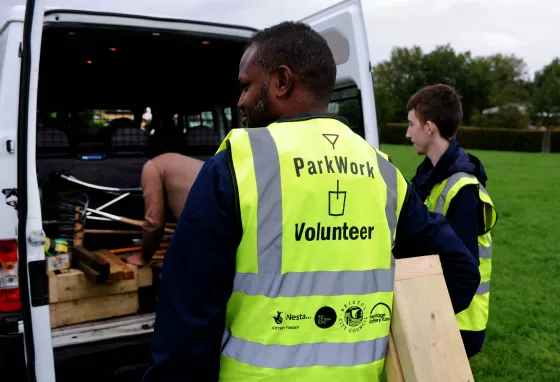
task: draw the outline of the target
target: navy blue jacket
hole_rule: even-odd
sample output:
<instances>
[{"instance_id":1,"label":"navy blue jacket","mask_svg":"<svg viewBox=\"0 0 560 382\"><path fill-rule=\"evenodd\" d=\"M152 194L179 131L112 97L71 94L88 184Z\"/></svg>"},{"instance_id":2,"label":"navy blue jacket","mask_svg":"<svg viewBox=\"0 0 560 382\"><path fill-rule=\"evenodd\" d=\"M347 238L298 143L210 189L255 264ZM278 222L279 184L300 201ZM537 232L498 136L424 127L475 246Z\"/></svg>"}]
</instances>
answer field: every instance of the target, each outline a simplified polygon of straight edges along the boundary
<instances>
[{"instance_id":1,"label":"navy blue jacket","mask_svg":"<svg viewBox=\"0 0 560 382\"><path fill-rule=\"evenodd\" d=\"M222 337L225 326L226 305L232 292L235 269L236 250L241 239L242 229L234 195L234 183L230 169L227 149L211 158L204 164L191 190L169 246L164 263L152 346L154 364L146 373L143 381L218 381ZM473 257L453 231L442 215L429 212L413 189L409 186L407 197L399 218L394 255L398 258L439 253L454 311L458 312L467 308L480 282L480 275Z\"/></svg>"},{"instance_id":2,"label":"navy blue jacket","mask_svg":"<svg viewBox=\"0 0 560 382\"><path fill-rule=\"evenodd\" d=\"M453 140L448 148L434 167L428 157L420 164L415 175L412 180L412 184L422 201L425 201L433 187L447 178L458 172L464 172L476 176L482 185L486 187L487 176L483 166L479 159L463 150L457 141ZM478 237L484 228L482 203L478 196L478 190L474 184L461 189L451 202L446 215L447 220L455 232L460 238L479 264ZM481 350L485 336L485 331L461 331L461 333L467 354L470 358Z\"/></svg>"}]
</instances>

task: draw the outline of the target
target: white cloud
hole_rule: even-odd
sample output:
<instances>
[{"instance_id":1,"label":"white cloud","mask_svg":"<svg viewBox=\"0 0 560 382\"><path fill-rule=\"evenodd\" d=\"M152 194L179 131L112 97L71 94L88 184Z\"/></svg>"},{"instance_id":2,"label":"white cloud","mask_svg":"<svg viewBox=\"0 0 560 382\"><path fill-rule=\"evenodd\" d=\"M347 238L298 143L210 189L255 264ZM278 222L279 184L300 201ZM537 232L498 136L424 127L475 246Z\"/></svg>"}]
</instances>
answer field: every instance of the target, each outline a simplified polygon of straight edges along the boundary
<instances>
[{"instance_id":1,"label":"white cloud","mask_svg":"<svg viewBox=\"0 0 560 382\"><path fill-rule=\"evenodd\" d=\"M560 0L362 0L370 48L372 64L388 58L393 47L419 45L426 51L432 50L435 46L448 43L457 51L469 50L475 55L486 55L494 53L513 53L525 60L530 72L540 69L560 53L557 48L560 44ZM297 20L335 3L339 0L238 0L234 1L220 0L47 0L47 5L131 13L155 12L160 15L252 26L260 28L288 19ZM13 4L22 4L24 0L0 0L0 21L4 18L7 11Z\"/></svg>"}]
</instances>

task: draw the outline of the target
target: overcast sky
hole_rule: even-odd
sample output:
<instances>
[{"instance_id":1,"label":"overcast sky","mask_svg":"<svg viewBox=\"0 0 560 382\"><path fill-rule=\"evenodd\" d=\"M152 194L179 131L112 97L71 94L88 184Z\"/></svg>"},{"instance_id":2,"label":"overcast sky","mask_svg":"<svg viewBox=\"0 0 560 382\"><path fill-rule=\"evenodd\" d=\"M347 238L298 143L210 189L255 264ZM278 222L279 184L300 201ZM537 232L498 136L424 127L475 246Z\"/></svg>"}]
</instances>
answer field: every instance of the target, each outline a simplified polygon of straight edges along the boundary
<instances>
[{"instance_id":1,"label":"overcast sky","mask_svg":"<svg viewBox=\"0 0 560 382\"><path fill-rule=\"evenodd\" d=\"M361 0L364 11L372 65L388 58L393 46L410 47L417 44L426 52L430 51L437 45L449 43L457 51L469 50L475 55L488 55L494 53L513 53L525 60L530 74L546 65L555 57L560 57L560 0ZM193 19L251 26L261 28L285 20L297 20L340 1L338 0L46 0L48 6L132 13L150 12L154 14ZM24 0L0 0L0 23L4 20L8 11L13 5L24 4Z\"/></svg>"}]
</instances>

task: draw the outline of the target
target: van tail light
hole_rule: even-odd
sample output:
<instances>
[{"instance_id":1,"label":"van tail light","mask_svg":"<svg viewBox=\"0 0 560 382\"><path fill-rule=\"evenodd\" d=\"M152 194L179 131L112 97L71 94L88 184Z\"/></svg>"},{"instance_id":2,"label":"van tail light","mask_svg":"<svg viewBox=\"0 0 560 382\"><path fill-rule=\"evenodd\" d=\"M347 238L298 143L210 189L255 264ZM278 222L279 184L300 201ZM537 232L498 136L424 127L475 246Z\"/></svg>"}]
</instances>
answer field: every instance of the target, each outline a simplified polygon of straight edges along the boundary
<instances>
[{"instance_id":1,"label":"van tail light","mask_svg":"<svg viewBox=\"0 0 560 382\"><path fill-rule=\"evenodd\" d=\"M21 303L19 286L18 273L17 239L13 239L11 240L0 240L0 312L8 312L21 310Z\"/></svg>"}]
</instances>

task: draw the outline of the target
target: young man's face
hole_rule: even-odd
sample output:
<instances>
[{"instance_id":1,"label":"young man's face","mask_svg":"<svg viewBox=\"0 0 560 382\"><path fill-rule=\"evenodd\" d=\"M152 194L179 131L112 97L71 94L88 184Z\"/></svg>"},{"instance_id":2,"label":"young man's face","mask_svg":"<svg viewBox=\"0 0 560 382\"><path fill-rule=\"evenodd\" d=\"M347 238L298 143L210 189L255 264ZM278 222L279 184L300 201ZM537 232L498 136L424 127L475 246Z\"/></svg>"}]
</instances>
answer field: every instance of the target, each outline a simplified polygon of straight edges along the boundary
<instances>
[{"instance_id":1,"label":"young man's face","mask_svg":"<svg viewBox=\"0 0 560 382\"><path fill-rule=\"evenodd\" d=\"M425 155L431 140L431 137L429 133L429 128L427 123L422 123L417 116L415 110L413 109L408 112L408 128L406 134L406 138L411 141L418 155Z\"/></svg>"}]
</instances>

